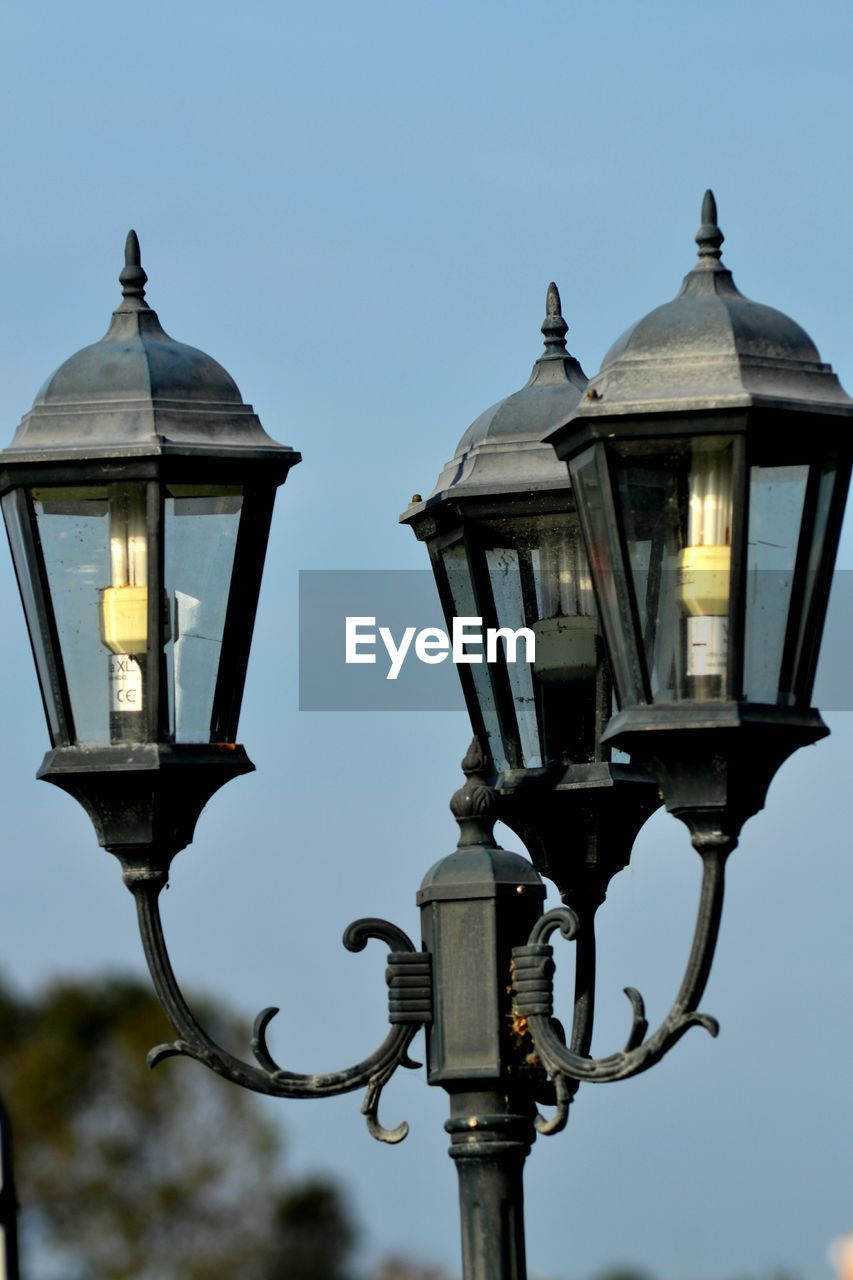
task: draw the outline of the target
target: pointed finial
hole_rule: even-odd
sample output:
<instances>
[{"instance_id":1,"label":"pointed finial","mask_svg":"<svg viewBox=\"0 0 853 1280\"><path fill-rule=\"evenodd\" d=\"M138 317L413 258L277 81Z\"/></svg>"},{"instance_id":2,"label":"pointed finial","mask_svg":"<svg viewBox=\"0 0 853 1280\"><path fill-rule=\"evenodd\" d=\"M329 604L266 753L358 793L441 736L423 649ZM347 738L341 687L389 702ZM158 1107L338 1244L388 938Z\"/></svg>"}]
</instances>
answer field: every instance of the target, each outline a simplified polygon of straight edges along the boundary
<instances>
[{"instance_id":1,"label":"pointed finial","mask_svg":"<svg viewBox=\"0 0 853 1280\"><path fill-rule=\"evenodd\" d=\"M461 766L466 779L465 784L451 797L450 808L460 827L459 847L473 845L495 847L492 831L496 820L497 798L496 793L483 776L489 772L491 763L488 753L484 751L478 739L474 737L462 762Z\"/></svg>"},{"instance_id":2,"label":"pointed finial","mask_svg":"<svg viewBox=\"0 0 853 1280\"><path fill-rule=\"evenodd\" d=\"M552 281L548 287L546 297L546 316L541 328L545 341L546 351L566 350L565 335L569 328L562 315L560 295L556 284Z\"/></svg>"},{"instance_id":3,"label":"pointed finial","mask_svg":"<svg viewBox=\"0 0 853 1280\"><path fill-rule=\"evenodd\" d=\"M125 245L125 265L120 274L119 279L122 286L123 299L137 299L144 303L145 292L144 288L148 278L141 264L141 257L139 241L136 231L132 229L128 232Z\"/></svg>"},{"instance_id":4,"label":"pointed finial","mask_svg":"<svg viewBox=\"0 0 853 1280\"><path fill-rule=\"evenodd\" d=\"M717 223L717 210L716 201L713 193L709 188L705 193L703 200L701 213L702 223L695 237L696 242L699 247L699 258L708 257L716 259L721 257L720 247L724 241L724 237Z\"/></svg>"}]
</instances>

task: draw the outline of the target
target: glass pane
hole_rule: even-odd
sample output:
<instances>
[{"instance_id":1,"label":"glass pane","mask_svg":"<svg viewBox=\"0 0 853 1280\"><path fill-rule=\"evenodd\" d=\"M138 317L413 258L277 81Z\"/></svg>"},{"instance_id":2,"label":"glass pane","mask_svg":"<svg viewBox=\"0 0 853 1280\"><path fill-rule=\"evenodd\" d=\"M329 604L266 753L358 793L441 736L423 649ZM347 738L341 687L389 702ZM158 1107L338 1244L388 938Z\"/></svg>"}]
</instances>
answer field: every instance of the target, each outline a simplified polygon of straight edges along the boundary
<instances>
[{"instance_id":1,"label":"glass pane","mask_svg":"<svg viewBox=\"0 0 853 1280\"><path fill-rule=\"evenodd\" d=\"M706 437L650 447L648 443L621 445L616 466L619 498L651 692L656 700L708 699L726 697L729 656L728 640L731 582L732 484L733 448L729 437Z\"/></svg>"},{"instance_id":2,"label":"glass pane","mask_svg":"<svg viewBox=\"0 0 853 1280\"><path fill-rule=\"evenodd\" d=\"M74 720L76 741L83 743L109 743L111 736L111 705L116 705L118 675L113 665L123 659L109 651L102 636L102 599L110 583L110 552L109 489L105 486L80 488L33 489L32 496ZM120 611L117 607L115 625L120 628Z\"/></svg>"},{"instance_id":3,"label":"glass pane","mask_svg":"<svg viewBox=\"0 0 853 1280\"><path fill-rule=\"evenodd\" d=\"M813 617L815 602L815 591L820 579L827 550L826 542L831 507L836 484L839 480L837 463L831 458L815 466L812 482L816 489L811 529L805 528L802 536L811 538L804 580L797 588L802 592L796 645L790 667L791 675L787 682L794 701L799 705L808 705L811 699L814 672L812 666L813 628L822 626L823 619Z\"/></svg>"},{"instance_id":4,"label":"glass pane","mask_svg":"<svg viewBox=\"0 0 853 1280\"><path fill-rule=\"evenodd\" d=\"M610 498L606 456L603 446L595 446L571 461L570 468L580 518L584 528L585 540L591 563L591 572L594 579L602 629L606 637L608 658L618 701L621 706L635 704L645 699L636 656L633 629L625 600L620 602L619 586L625 587L618 532Z\"/></svg>"},{"instance_id":5,"label":"glass pane","mask_svg":"<svg viewBox=\"0 0 853 1280\"><path fill-rule=\"evenodd\" d=\"M542 762L531 666L525 659L525 647L523 642L516 645L514 660L507 660L506 665L518 727L523 766L529 768L542 767ZM507 548L486 550L487 562L499 627L509 629L514 632L529 625L524 606L521 578L517 551Z\"/></svg>"},{"instance_id":6,"label":"glass pane","mask_svg":"<svg viewBox=\"0 0 853 1280\"><path fill-rule=\"evenodd\" d=\"M214 692L219 668L243 494L240 487L168 486L165 499L165 584L169 613L169 627L165 646L169 687L170 729L176 742L210 742Z\"/></svg>"},{"instance_id":7,"label":"glass pane","mask_svg":"<svg viewBox=\"0 0 853 1280\"><path fill-rule=\"evenodd\" d=\"M808 465L751 467L750 483L745 630L744 695L750 701L775 704L780 691L780 677L808 474Z\"/></svg>"},{"instance_id":8,"label":"glass pane","mask_svg":"<svg viewBox=\"0 0 853 1280\"><path fill-rule=\"evenodd\" d=\"M468 667L474 685L477 700L487 736L487 745L497 773L507 769L509 765L500 730L500 723L488 665L481 662ZM461 541L443 549L441 555L456 616L476 617L481 615L475 598L466 549Z\"/></svg>"},{"instance_id":9,"label":"glass pane","mask_svg":"<svg viewBox=\"0 0 853 1280\"><path fill-rule=\"evenodd\" d=\"M516 640L514 661L507 660L506 666L512 691L524 766L533 769L551 761L586 762L598 758L596 709L600 684L610 680L604 670L590 575L575 513L528 515L483 521L482 530L494 611L500 627L515 633L522 627L531 630L535 643L534 663L526 662L526 644Z\"/></svg>"},{"instance_id":10,"label":"glass pane","mask_svg":"<svg viewBox=\"0 0 853 1280\"><path fill-rule=\"evenodd\" d=\"M30 522L27 508L28 496L19 489L3 496L2 503L9 541L28 629L52 743L56 746L62 739L60 716L61 697L57 676L45 636L45 622L40 605L42 592L36 577L37 572L34 565L35 548L31 546Z\"/></svg>"}]
</instances>

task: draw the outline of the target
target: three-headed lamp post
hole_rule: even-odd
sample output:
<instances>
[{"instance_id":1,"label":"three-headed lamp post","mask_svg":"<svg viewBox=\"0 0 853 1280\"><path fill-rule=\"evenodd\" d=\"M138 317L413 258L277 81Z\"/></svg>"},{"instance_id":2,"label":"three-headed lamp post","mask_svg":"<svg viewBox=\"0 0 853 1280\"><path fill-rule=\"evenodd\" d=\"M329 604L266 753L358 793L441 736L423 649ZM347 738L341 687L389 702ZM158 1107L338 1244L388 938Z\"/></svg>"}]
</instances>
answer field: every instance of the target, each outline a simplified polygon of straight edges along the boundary
<instances>
[{"instance_id":1,"label":"three-headed lamp post","mask_svg":"<svg viewBox=\"0 0 853 1280\"><path fill-rule=\"evenodd\" d=\"M459 1173L464 1280L525 1280L522 1169L536 1135L562 1130L579 1083L621 1080L651 1068L694 1024L716 1032L714 1020L699 1011L720 924L725 860L784 758L827 731L809 702L851 466L850 401L803 331L780 313L742 298L720 260L721 235L711 194L704 201L698 262L675 300L652 312L614 345L592 382L569 353L557 287L547 290L544 349L526 386L476 419L426 502L417 497L403 518L428 547L445 616L476 617L506 637L489 662L459 667L475 739L462 765L467 779L450 804L461 829L457 849L428 870L419 892L422 944L382 919L357 920L343 936L352 951L376 937L388 944L389 1034L376 1051L349 1068L313 1076L287 1071L273 1059L265 1034L274 1009L260 1013L246 1062L216 1044L187 1007L169 960L156 903L175 854L190 842L200 810L219 785L252 767L235 738L274 493L300 455L272 441L221 365L168 337L146 301L136 236L128 237L122 301L105 338L71 358L47 383L0 461L0 494L52 739L39 775L73 794L91 815L101 844L117 856L134 897L152 980L178 1039L152 1050L151 1064L174 1054L190 1055L242 1087L277 1096L315 1098L362 1088L368 1128L381 1141L399 1142L407 1128L386 1129L377 1118L381 1090L425 1028L428 1081L449 1094L451 1149ZM662 798L689 826L705 867L695 932L684 975L668 1015L650 1032L639 992L628 989L634 1017L624 1049L600 1060L590 1057L595 985L594 917L612 877L628 860L637 831ZM577 942L575 1000L567 1033L553 1016L554 932ZM530 858L497 847L491 830L499 816L521 837ZM536 637L533 662L509 651L510 635L523 627ZM543 874L558 886L564 905L543 915Z\"/></svg>"}]
</instances>

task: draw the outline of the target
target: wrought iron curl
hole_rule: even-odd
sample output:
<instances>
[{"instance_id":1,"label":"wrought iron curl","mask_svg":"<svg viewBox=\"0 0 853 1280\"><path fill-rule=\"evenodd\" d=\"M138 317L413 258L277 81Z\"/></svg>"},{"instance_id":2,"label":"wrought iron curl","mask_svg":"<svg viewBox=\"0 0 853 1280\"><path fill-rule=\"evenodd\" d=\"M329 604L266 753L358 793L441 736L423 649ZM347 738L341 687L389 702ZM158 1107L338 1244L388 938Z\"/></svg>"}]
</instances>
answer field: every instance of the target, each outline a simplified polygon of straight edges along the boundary
<instances>
[{"instance_id":1,"label":"wrought iron curl","mask_svg":"<svg viewBox=\"0 0 853 1280\"><path fill-rule=\"evenodd\" d=\"M186 1002L170 962L159 910L160 877L135 880L129 886L135 897L144 952L158 998L179 1039L153 1048L148 1056L149 1068L172 1056L190 1056L237 1085L266 1095L297 1098L317 1098L350 1092L365 1086L367 1091L362 1108L370 1134L382 1142L397 1143L405 1137L409 1128L405 1122L390 1130L379 1122L377 1112L382 1090L398 1067L413 1068L420 1066L409 1057L408 1049L419 1028L432 1019L431 957L417 950L404 932L387 921L368 917L354 922L344 931L343 944L350 951L362 951L370 939L384 940L390 949L386 979L389 989L389 1033L377 1050L359 1063L332 1073L298 1073L284 1070L271 1055L266 1036L268 1026L279 1010L275 1007L264 1008L255 1020L251 1046L257 1065L238 1058L216 1043L198 1022Z\"/></svg>"},{"instance_id":2,"label":"wrought iron curl","mask_svg":"<svg viewBox=\"0 0 853 1280\"><path fill-rule=\"evenodd\" d=\"M570 1100L579 1082L603 1083L628 1078L647 1070L660 1061L692 1026L702 1026L714 1037L718 1031L718 1022L697 1009L707 982L718 937L724 890L725 861L734 844L734 840L710 842L699 849L703 864L702 884L696 925L685 974L673 1004L657 1030L647 1038L648 1025L643 998L635 988L625 988L634 1016L625 1048L620 1052L597 1060L567 1047L553 1018L553 949L547 940L558 930L568 939L577 932L577 917L565 907L544 914L534 927L528 945L513 950L514 1011L526 1019L540 1062L554 1081L557 1095L557 1111L549 1121L539 1116L536 1128L543 1134L558 1132L565 1124Z\"/></svg>"}]
</instances>

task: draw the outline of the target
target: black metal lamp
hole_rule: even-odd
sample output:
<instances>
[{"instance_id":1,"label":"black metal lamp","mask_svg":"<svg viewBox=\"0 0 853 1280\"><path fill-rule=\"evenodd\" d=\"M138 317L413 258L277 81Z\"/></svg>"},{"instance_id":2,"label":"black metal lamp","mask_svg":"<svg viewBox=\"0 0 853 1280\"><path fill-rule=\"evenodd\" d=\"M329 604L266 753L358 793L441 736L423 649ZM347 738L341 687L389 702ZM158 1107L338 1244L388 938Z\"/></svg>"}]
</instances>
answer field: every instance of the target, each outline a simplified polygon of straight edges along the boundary
<instances>
[{"instance_id":1,"label":"black metal lamp","mask_svg":"<svg viewBox=\"0 0 853 1280\"><path fill-rule=\"evenodd\" d=\"M568 477L541 443L543 435L574 409L588 382L579 364L566 348L567 325L561 314L559 293L553 282L548 289L543 333L546 344L524 388L489 408L468 428L426 502L416 496L402 519L427 544L446 618L481 617L486 628L530 629L536 638L534 663L517 660L516 645L498 646L494 661L460 665L459 670L473 727L490 752L496 774L595 759L595 710L607 693L607 675L601 663L591 581L578 527Z\"/></svg>"},{"instance_id":2,"label":"black metal lamp","mask_svg":"<svg viewBox=\"0 0 853 1280\"><path fill-rule=\"evenodd\" d=\"M745 819L762 807L770 781L788 754L828 732L809 703L851 468L853 404L804 331L787 316L742 296L719 258L723 239L711 191L703 202L698 261L676 298L639 321L614 344L571 417L548 438L571 473L620 709L605 733L605 741L631 752L659 779L668 807L690 826L697 847L709 842L732 848Z\"/></svg>"},{"instance_id":3,"label":"black metal lamp","mask_svg":"<svg viewBox=\"0 0 853 1280\"><path fill-rule=\"evenodd\" d=\"M530 625L542 646L528 684L498 659L493 678L466 671L467 704L495 760L474 744L462 764L467 781L450 803L460 829L457 849L430 869L421 886L422 950L394 925L371 917L348 926L343 943L354 952L376 938L388 945L388 1035L374 1052L344 1070L304 1075L278 1065L266 1039L273 1008L257 1018L248 1062L219 1046L192 1015L170 963L157 905L171 858L190 838L203 801L230 776L252 767L234 738L274 491L300 456L270 440L224 370L203 354L169 340L145 301L136 236L130 234L123 297L106 338L69 360L49 382L0 461L0 490L53 743L40 775L73 793L90 812L103 844L121 858L154 986L178 1039L151 1050L149 1062L186 1055L242 1087L280 1097L319 1098L365 1088L362 1110L376 1139L398 1143L407 1126L387 1130L377 1118L381 1091L398 1067L415 1067L407 1052L418 1030L426 1028L429 1079L449 1092L451 1152L459 1170L464 1280L517 1280L525 1274L521 1171L535 1136L561 1130L577 1083L617 1081L650 1069L695 1025L717 1029L699 1009L721 920L728 808L738 728L818 737L821 721L805 707L850 463L838 424L851 405L823 365L791 354L797 327L780 320L779 354L761 327L771 313L747 303L743 324L759 348L751 362L724 349L715 376L724 382L745 364L771 383L784 373L800 397L740 389L685 403L678 395L642 418L633 401L602 426L594 413L614 367L630 381L638 354L610 362L589 396L581 370L565 350L557 289L549 290L546 349L527 388L475 422L433 497L406 514L434 555L447 618L463 613L496 626ZM532 851L573 841L571 811L585 839L549 871L568 898L592 905L623 852L589 868L582 849L606 845L598 818L623 806L621 852L656 800L646 777L622 778L597 743L609 702L566 472L539 440L575 410L560 440L578 439L576 474L622 709L613 738L646 754L698 832L705 866L696 929L683 979L669 1012L650 1034L641 996L628 988L634 1016L625 1048L604 1058L591 1058L593 933L567 906L542 915L544 884L528 860L497 848L491 831L497 816L516 826ZM786 636L777 674L791 670L789 702L770 706L727 697L738 629L746 632L749 514L733 514L730 544L719 494L735 508L752 480L766 483L772 529L790 505L790 485L801 484L800 533L785 606ZM639 613L638 599L666 600L667 554L673 562L680 643L708 647L706 658L684 658L680 699L652 696L656 631L624 629ZM552 1015L554 960L549 940L556 930L579 941L575 1007L569 1043ZM709 205L700 240L705 262L687 291L734 312L738 296L715 259L720 237ZM626 597L615 595L600 574L615 551ZM613 495L639 490L636 529ZM717 334L717 305L687 313ZM808 412L809 448L803 451L790 423ZM603 529L595 505L603 493L616 534ZM658 355L649 363L660 384L671 366ZM766 410L787 446L777 451ZM549 1120L536 1113L540 1102L557 1104ZM694 496L701 514L682 516Z\"/></svg>"},{"instance_id":4,"label":"black metal lamp","mask_svg":"<svg viewBox=\"0 0 853 1280\"><path fill-rule=\"evenodd\" d=\"M523 838L538 869L552 878L577 910L590 887L590 873L597 871L595 896L599 902L610 876L626 863L636 832L660 801L647 775L626 764L614 764L600 738L611 711L611 684L596 616L592 585L568 475L541 438L575 409L588 383L579 362L567 351L559 291L552 282L546 294L545 347L523 388L487 409L467 430L426 501L417 496L401 518L427 546L448 628L455 618L477 618L494 633L503 628L509 639L457 668L475 735L491 757L490 779L499 793L499 816ZM535 657L527 662L524 639L512 639L524 627L534 636Z\"/></svg>"},{"instance_id":5,"label":"black metal lamp","mask_svg":"<svg viewBox=\"0 0 853 1280\"><path fill-rule=\"evenodd\" d=\"M225 369L203 352L170 339L146 301L137 234L127 236L122 300L103 339L75 354L45 383L0 462L2 505L33 649L52 743L38 775L73 794L90 813L102 844L120 856L128 876L162 873L175 853L190 841L202 806L219 785L253 767L235 738L275 490L301 455L271 439Z\"/></svg>"}]
</instances>

